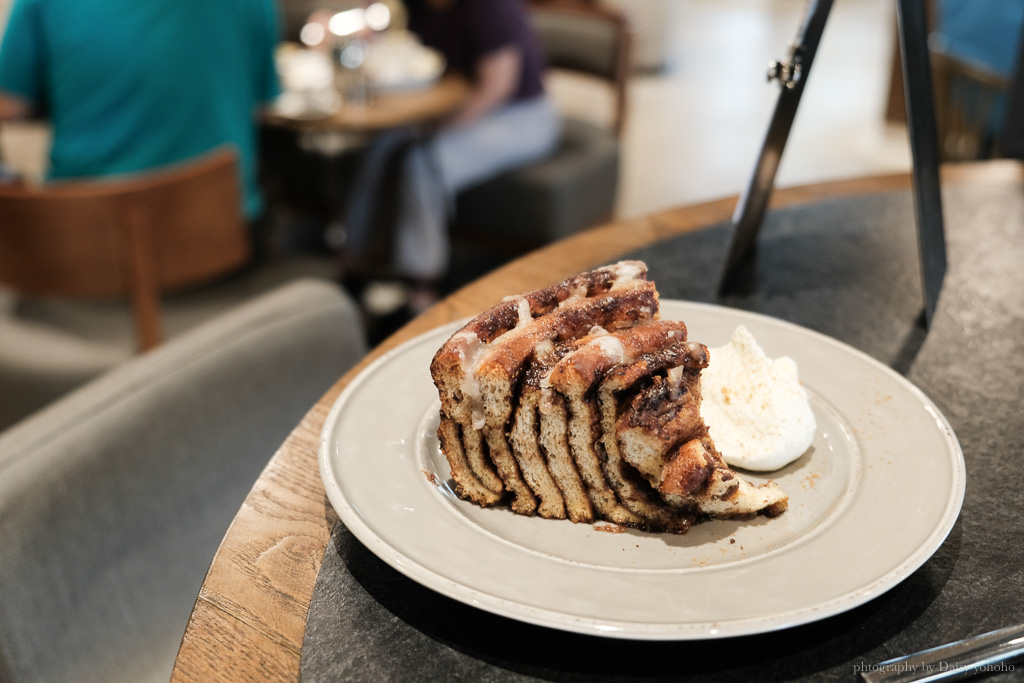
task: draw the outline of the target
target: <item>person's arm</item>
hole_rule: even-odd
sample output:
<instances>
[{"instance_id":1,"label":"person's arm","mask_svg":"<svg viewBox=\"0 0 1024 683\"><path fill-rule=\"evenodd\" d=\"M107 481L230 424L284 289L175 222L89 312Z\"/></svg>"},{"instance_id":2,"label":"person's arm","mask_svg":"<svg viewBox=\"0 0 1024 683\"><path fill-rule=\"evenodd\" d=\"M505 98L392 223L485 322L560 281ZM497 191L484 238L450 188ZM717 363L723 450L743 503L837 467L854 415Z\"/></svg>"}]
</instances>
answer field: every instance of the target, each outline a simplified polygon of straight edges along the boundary
<instances>
[{"instance_id":1,"label":"person's arm","mask_svg":"<svg viewBox=\"0 0 1024 683\"><path fill-rule=\"evenodd\" d=\"M510 99L518 86L522 59L521 50L516 46L511 45L494 51L480 58L476 67L476 80L473 89L464 105L448 120L447 125L463 125L478 119L497 108Z\"/></svg>"},{"instance_id":2,"label":"person's arm","mask_svg":"<svg viewBox=\"0 0 1024 683\"><path fill-rule=\"evenodd\" d=\"M30 114L32 110L31 104L27 99L2 92L0 92L0 122L27 118Z\"/></svg>"},{"instance_id":3,"label":"person's arm","mask_svg":"<svg viewBox=\"0 0 1024 683\"><path fill-rule=\"evenodd\" d=\"M23 98L0 92L0 133L3 133L3 124L9 121L27 118L31 112L31 103ZM22 183L23 179L20 173L8 165L5 160L4 147L0 143L0 184L9 185Z\"/></svg>"}]
</instances>

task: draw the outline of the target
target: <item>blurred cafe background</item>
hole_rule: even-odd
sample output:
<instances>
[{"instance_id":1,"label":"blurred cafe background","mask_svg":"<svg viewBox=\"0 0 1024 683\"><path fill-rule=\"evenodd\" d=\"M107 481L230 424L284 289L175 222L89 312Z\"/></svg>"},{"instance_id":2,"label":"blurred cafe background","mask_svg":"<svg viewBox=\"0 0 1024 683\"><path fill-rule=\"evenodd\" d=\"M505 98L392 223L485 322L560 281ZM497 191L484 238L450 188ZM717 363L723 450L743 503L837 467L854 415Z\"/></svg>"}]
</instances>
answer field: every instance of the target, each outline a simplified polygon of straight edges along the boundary
<instances>
[{"instance_id":1,"label":"blurred cafe background","mask_svg":"<svg viewBox=\"0 0 1024 683\"><path fill-rule=\"evenodd\" d=\"M479 161L458 187L441 188L434 209L444 226L407 238L397 226L410 211L414 222L428 213L421 203L409 209L403 161L413 147L424 147L464 109L480 78L424 42L409 18L447 0L413 3L413 13L399 0L277 0L268 36L257 44L227 38L250 30L244 13L262 11L254 0L234 18L190 30L191 58L182 60L182 83L207 80L218 101L213 108L192 107L188 87L106 153L131 155L172 132L159 130L167 110L189 111L203 120L192 138L178 115L173 126L194 144L171 142L150 161L121 166L145 177L160 160L184 164L217 146L219 131L253 138L238 153L247 253L175 282L160 283L159 326L144 332L125 302L138 296L87 304L59 300L82 294L5 280L2 299L8 363L47 365L54 353L81 360L81 366L27 400L22 413L134 354L268 288L304 276L339 283L355 304L367 343L375 344L434 301L519 254L597 224L738 193L747 180L778 93L765 79L766 64L783 56L808 5L802 0L515 0L542 64L536 70L557 113L557 138L532 155L488 165L493 148L466 146L449 154ZM894 3L890 0L836 0L776 181L779 186L907 170L910 166ZM929 7L936 100L943 159L951 162L1013 155L1009 92L1019 66L1024 0L934 0ZM65 94L40 94L19 112L7 109L0 130L2 187L22 193L58 188L67 181L127 180L132 173L52 172L72 145L52 149L54 113L60 108L81 113ZM6 28L3 79L16 78L27 37L15 35L37 20L70 27L86 20L72 12L61 25L60 2L0 0L0 28ZM222 99L241 96L237 76L223 66L231 44L253 52L246 59L273 65L252 101L252 131L222 126L211 133L206 119L228 114ZM68 47L51 35L56 56L41 71L71 59L84 70L93 56L79 34L68 30ZM35 222L65 223L85 210L71 202L65 212L44 197L29 214ZM74 118L79 138L109 136L101 111ZM507 131L513 148L525 145L527 128ZM127 26L150 20L124 9ZM120 38L128 43L157 40L153 34ZM24 338L32 353L10 350ZM221 300L204 289L230 290ZM408 264L396 263L404 242ZM7 257L32 268L23 255ZM196 244L199 251L226 249Z\"/></svg>"}]
</instances>

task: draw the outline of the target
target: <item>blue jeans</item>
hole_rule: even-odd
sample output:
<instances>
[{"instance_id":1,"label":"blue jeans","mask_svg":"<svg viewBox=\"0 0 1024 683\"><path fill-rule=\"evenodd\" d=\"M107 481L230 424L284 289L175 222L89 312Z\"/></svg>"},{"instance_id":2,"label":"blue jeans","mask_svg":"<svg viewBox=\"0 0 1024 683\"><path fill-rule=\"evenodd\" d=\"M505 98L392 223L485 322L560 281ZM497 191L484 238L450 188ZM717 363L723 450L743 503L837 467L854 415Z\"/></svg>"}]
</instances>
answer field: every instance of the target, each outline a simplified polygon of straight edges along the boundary
<instances>
[{"instance_id":1,"label":"blue jeans","mask_svg":"<svg viewBox=\"0 0 1024 683\"><path fill-rule=\"evenodd\" d=\"M379 191L388 159L402 146L409 144L400 163L392 266L401 274L416 278L433 279L444 275L449 263L450 251L447 227L455 195L460 191L485 181L501 173L543 158L555 150L560 134L560 117L546 95L509 104L471 124L441 130L419 141L412 129L399 129L382 134L373 141L367 151L349 202L346 219L350 255L357 258L369 243L372 226L372 208Z\"/></svg>"}]
</instances>

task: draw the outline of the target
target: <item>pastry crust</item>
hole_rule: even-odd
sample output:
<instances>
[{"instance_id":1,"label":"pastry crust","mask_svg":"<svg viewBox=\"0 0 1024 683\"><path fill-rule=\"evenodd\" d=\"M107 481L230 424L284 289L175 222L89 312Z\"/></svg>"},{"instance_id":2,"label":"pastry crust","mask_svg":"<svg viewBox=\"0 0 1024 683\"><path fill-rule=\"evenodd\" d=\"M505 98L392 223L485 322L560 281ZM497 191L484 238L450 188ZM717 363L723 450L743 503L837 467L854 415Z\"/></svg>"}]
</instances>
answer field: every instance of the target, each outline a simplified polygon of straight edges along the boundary
<instances>
[{"instance_id":1,"label":"pastry crust","mask_svg":"<svg viewBox=\"0 0 1024 683\"><path fill-rule=\"evenodd\" d=\"M440 444L450 465L457 495L481 506L508 502L514 512L576 522L604 520L649 531L685 532L702 518L781 513L788 500L774 483L753 487L725 465L700 417L700 372L710 362L706 346L688 340L684 322L658 320L658 294L642 263L626 261L569 278L549 288L508 298L467 323L437 351L430 366L441 400Z\"/></svg>"},{"instance_id":2,"label":"pastry crust","mask_svg":"<svg viewBox=\"0 0 1024 683\"><path fill-rule=\"evenodd\" d=\"M435 355L431 365L431 374L440 394L442 419L451 419L462 428L465 452L473 456L474 431L482 434L488 456L505 490L512 494L511 509L522 514L533 514L537 509L538 501L513 454L508 431L518 399L518 385L537 348L542 345L564 342L586 336L595 325L615 329L632 326L656 315L658 302L654 285L646 280L646 266L638 262L623 262L573 277L547 289L509 298L472 320L450 338ZM469 457L470 471L452 464L453 479L466 490L478 490L476 479L484 488L492 489L491 472L483 458Z\"/></svg>"},{"instance_id":3,"label":"pastry crust","mask_svg":"<svg viewBox=\"0 0 1024 683\"><path fill-rule=\"evenodd\" d=\"M634 395L617 420L614 435L623 458L639 471L667 504L705 518L730 518L761 514L776 516L788 507L788 498L773 481L755 487L730 469L716 448L700 415L699 370L681 366L662 376L655 376Z\"/></svg>"},{"instance_id":4,"label":"pastry crust","mask_svg":"<svg viewBox=\"0 0 1024 683\"><path fill-rule=\"evenodd\" d=\"M607 427L596 389L606 373L613 368L670 345L686 341L686 325L678 321L654 321L647 324L612 333L597 335L572 353L568 354L553 367L548 379L550 389L564 396L570 407L569 435L574 458L587 483L594 504L602 518L629 526L661 530L677 526L672 513L643 483L619 456L617 449L607 449L602 436Z\"/></svg>"}]
</instances>

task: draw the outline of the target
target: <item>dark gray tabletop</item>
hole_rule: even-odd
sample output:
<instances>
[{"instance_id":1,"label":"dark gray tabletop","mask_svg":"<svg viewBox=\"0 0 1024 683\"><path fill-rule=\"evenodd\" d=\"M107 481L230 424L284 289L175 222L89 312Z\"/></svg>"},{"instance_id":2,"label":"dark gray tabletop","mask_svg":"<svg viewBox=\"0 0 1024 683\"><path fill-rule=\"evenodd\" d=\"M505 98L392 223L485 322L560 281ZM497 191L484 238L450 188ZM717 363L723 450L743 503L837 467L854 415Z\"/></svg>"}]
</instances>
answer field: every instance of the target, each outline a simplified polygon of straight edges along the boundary
<instances>
[{"instance_id":1,"label":"dark gray tabletop","mask_svg":"<svg viewBox=\"0 0 1024 683\"><path fill-rule=\"evenodd\" d=\"M967 491L960 518L946 541L930 560L895 588L860 607L815 623L768 634L706 641L652 643L604 639L536 627L486 613L432 592L399 574L369 552L339 523L327 548L310 607L301 663L302 681L510 681L536 679L566 681L687 680L712 681L789 680L858 681L857 668L1024 620L1024 271L1024 189L960 185L944 191L949 269L934 323L926 333L921 320L922 302L910 193L898 192L839 199L769 213L754 263L737 293L720 299L715 292L730 226L720 225L654 245L629 255L646 261L663 297L713 302L779 317L828 334L868 353L906 375L937 403L955 429L966 459ZM1024 680L1024 661L1012 670L989 680Z\"/></svg>"}]
</instances>

